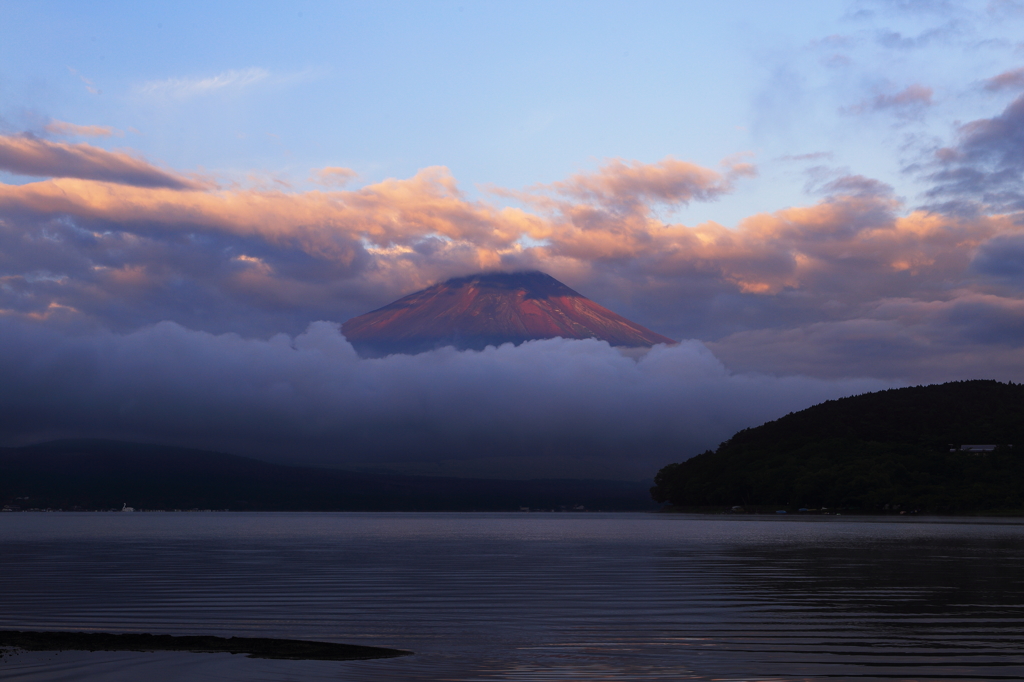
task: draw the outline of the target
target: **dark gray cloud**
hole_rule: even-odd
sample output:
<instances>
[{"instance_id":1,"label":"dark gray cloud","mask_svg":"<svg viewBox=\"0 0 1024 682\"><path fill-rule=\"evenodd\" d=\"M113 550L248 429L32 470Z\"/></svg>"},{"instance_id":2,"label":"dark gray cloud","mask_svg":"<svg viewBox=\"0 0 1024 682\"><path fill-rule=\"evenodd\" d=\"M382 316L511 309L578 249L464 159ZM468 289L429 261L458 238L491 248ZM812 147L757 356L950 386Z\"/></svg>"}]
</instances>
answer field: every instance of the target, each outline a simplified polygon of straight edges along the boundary
<instances>
[{"instance_id":1,"label":"dark gray cloud","mask_svg":"<svg viewBox=\"0 0 1024 682\"><path fill-rule=\"evenodd\" d=\"M191 331L169 321L124 335L101 330L60 330L56 326L0 317L0 432L8 443L62 436L98 436L171 443L254 454L285 461L437 473L517 477L560 476L645 479L661 466L715 446L736 431L827 399L891 386L891 382L861 379L841 381L731 373L698 341L654 349L637 361L600 342L555 339L475 352L442 351L374 360L359 359L333 323L319 322L296 337L278 335L265 341Z\"/></svg>"},{"instance_id":2,"label":"dark gray cloud","mask_svg":"<svg viewBox=\"0 0 1024 682\"><path fill-rule=\"evenodd\" d=\"M957 144L936 151L934 162L935 171L925 177L934 184L925 194L935 202L933 208L954 214L969 215L985 212L1018 211L1024 209L1024 96L1020 96L1008 105L1000 115L991 118L975 120L959 127Z\"/></svg>"},{"instance_id":3,"label":"dark gray cloud","mask_svg":"<svg viewBox=\"0 0 1024 682\"><path fill-rule=\"evenodd\" d=\"M1024 379L1024 349L1021 344L1024 327L1024 310L994 298L979 297L951 302L922 303L896 300L867 311L868 315L833 321L738 332L707 345L729 367L739 372L756 369L783 375L813 372L820 376L839 378L852 375L898 376L908 383L922 384L979 378L1018 382Z\"/></svg>"},{"instance_id":4,"label":"dark gray cloud","mask_svg":"<svg viewBox=\"0 0 1024 682\"><path fill-rule=\"evenodd\" d=\"M845 197L872 198L890 199L895 195L892 186L878 180L860 175L844 175L822 185L820 192L829 195Z\"/></svg>"},{"instance_id":5,"label":"dark gray cloud","mask_svg":"<svg viewBox=\"0 0 1024 682\"><path fill-rule=\"evenodd\" d=\"M991 347L1018 350L1024 348L1024 304L1008 305L1003 301L977 297L979 298L958 301L950 307L946 315L949 328L957 330L962 338Z\"/></svg>"},{"instance_id":6,"label":"dark gray cloud","mask_svg":"<svg viewBox=\"0 0 1024 682\"><path fill-rule=\"evenodd\" d=\"M980 246L971 263L971 271L1005 280L1024 290L1024 235L1002 235L988 240Z\"/></svg>"}]
</instances>

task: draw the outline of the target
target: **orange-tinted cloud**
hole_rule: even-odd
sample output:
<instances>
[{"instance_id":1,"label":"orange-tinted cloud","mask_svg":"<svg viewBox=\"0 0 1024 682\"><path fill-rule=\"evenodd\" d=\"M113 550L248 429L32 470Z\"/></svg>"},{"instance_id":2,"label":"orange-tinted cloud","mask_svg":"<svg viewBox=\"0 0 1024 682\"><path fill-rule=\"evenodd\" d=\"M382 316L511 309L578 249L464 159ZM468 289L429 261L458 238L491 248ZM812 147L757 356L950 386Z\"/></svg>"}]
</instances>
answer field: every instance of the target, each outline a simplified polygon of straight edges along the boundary
<instances>
[{"instance_id":1,"label":"orange-tinted cloud","mask_svg":"<svg viewBox=\"0 0 1024 682\"><path fill-rule=\"evenodd\" d=\"M1024 88L1024 68L1019 68L1004 72L984 81L984 89L991 91L997 91L1007 89L1019 89Z\"/></svg>"},{"instance_id":2,"label":"orange-tinted cloud","mask_svg":"<svg viewBox=\"0 0 1024 682\"><path fill-rule=\"evenodd\" d=\"M319 169L315 169L312 174L310 179L314 182L327 186L339 187L343 186L358 177L358 173L352 169L341 167L326 167Z\"/></svg>"},{"instance_id":3,"label":"orange-tinted cloud","mask_svg":"<svg viewBox=\"0 0 1024 682\"><path fill-rule=\"evenodd\" d=\"M882 93L849 107L845 107L842 111L853 113L860 113L889 110L901 117L913 117L919 115L923 109L933 105L932 99L934 92L932 88L918 84L913 84L896 93Z\"/></svg>"},{"instance_id":4,"label":"orange-tinted cloud","mask_svg":"<svg viewBox=\"0 0 1024 682\"><path fill-rule=\"evenodd\" d=\"M879 109L901 108L912 106L928 106L932 105L933 88L917 84L913 84L894 94L890 95L880 94L871 101L872 108Z\"/></svg>"},{"instance_id":5,"label":"orange-tinted cloud","mask_svg":"<svg viewBox=\"0 0 1024 682\"><path fill-rule=\"evenodd\" d=\"M193 189L203 187L202 183L159 169L143 160L122 152L110 152L84 143L76 144L52 142L28 136L0 136L0 169L20 175L51 177L78 178L150 188Z\"/></svg>"},{"instance_id":6,"label":"orange-tinted cloud","mask_svg":"<svg viewBox=\"0 0 1024 682\"><path fill-rule=\"evenodd\" d=\"M754 175L753 165L739 162L731 163L725 174L687 162L667 157L660 162L647 164L616 159L609 162L595 173L581 173L559 182L538 189L619 210L628 210L638 206L659 203L673 205L713 200L730 191L736 177Z\"/></svg>"},{"instance_id":7,"label":"orange-tinted cloud","mask_svg":"<svg viewBox=\"0 0 1024 682\"><path fill-rule=\"evenodd\" d=\"M69 136L92 137L109 137L113 135L123 136L123 133L109 126L87 125L79 125L58 120L54 120L43 127L45 131L54 135Z\"/></svg>"},{"instance_id":8,"label":"orange-tinted cloud","mask_svg":"<svg viewBox=\"0 0 1024 682\"><path fill-rule=\"evenodd\" d=\"M1013 273L1024 270L1024 230L1013 215L959 216L921 210L907 211L888 186L860 175L838 178L823 187L826 196L815 203L751 216L732 229L711 222L692 226L667 222L657 215L657 205L718 198L752 168L734 163L718 171L667 158L655 164L615 161L560 182L519 191L495 190L490 201L467 199L446 168L427 168L412 176L345 190L300 192L251 188L145 187L69 177L0 188L0 307L12 315L49 314L52 303L124 332L165 318L208 331L268 335L280 330L295 334L314 318L342 321L442 279L488 269L541 268L604 305L670 337L705 339L738 366L829 374L863 373L869 346L895 348L913 338L933 349L932 363L879 363L888 376L904 378L939 367L939 358L1011 341L1024 291ZM946 309L984 320L993 333L974 337ZM802 352L786 345L827 341L830 352ZM502 207L501 196L511 196L526 208ZM892 301L903 301L914 314L896 314ZM807 359L807 366L782 361L787 353ZM746 339L765 339L761 356Z\"/></svg>"}]
</instances>

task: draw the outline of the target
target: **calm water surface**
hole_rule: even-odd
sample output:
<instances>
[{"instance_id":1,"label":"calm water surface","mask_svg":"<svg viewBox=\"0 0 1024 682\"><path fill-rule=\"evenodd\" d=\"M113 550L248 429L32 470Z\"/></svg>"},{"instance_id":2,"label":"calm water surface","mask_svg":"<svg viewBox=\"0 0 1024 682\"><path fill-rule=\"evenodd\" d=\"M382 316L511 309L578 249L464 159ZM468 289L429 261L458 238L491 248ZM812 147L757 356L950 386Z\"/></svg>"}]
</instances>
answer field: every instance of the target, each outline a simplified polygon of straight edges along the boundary
<instances>
[{"instance_id":1,"label":"calm water surface","mask_svg":"<svg viewBox=\"0 0 1024 682\"><path fill-rule=\"evenodd\" d=\"M0 515L0 627L301 638L393 647L415 651L414 657L352 662L266 661L227 654L50 652L17 654L0 661L0 679L21 681L322 680L504 681L721 680L1022 680L1024 674L1024 523L968 520L660 516L639 514L585 514L17 513Z\"/></svg>"}]
</instances>

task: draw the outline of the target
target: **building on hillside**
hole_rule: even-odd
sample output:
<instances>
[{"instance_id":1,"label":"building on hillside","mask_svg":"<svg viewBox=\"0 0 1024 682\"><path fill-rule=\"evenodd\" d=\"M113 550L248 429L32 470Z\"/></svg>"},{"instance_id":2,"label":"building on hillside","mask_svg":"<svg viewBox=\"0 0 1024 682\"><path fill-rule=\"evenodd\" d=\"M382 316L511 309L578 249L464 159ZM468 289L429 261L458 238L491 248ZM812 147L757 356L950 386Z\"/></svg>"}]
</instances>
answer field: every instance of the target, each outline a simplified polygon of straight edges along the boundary
<instances>
[{"instance_id":1,"label":"building on hillside","mask_svg":"<svg viewBox=\"0 0 1024 682\"><path fill-rule=\"evenodd\" d=\"M958 448L951 447L951 451L957 451L969 453L987 453L995 450L1000 445L994 444L963 444ZM1005 447L1012 447L1010 444Z\"/></svg>"}]
</instances>

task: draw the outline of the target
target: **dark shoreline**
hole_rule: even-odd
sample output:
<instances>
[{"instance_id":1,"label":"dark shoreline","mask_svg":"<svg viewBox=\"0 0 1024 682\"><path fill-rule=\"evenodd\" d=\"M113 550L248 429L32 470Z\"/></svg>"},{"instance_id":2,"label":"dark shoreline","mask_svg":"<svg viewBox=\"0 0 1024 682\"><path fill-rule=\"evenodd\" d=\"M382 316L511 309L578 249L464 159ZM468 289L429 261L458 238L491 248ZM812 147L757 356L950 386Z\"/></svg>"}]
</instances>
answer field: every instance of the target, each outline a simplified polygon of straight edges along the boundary
<instances>
[{"instance_id":1,"label":"dark shoreline","mask_svg":"<svg viewBox=\"0 0 1024 682\"><path fill-rule=\"evenodd\" d=\"M220 653L245 654L251 658L302 660L319 660L340 661L398 657L413 654L408 651L386 648L302 640L238 637L156 635L143 633L129 634L0 630L0 647L24 651L128 651L139 652L172 651L198 653Z\"/></svg>"},{"instance_id":2,"label":"dark shoreline","mask_svg":"<svg viewBox=\"0 0 1024 682\"><path fill-rule=\"evenodd\" d=\"M756 519L773 518L783 519L804 518L835 518L839 520L859 519L886 520L931 520L1004 519L1024 520L1024 510L1017 509L952 512L923 511L903 514L891 511L876 511L856 509L844 509L838 512L811 510L803 512L782 505L759 508L746 508L742 511L733 511L727 507L687 507L666 505L652 513L656 515L681 515ZM779 514L779 509L785 510L786 514Z\"/></svg>"}]
</instances>

